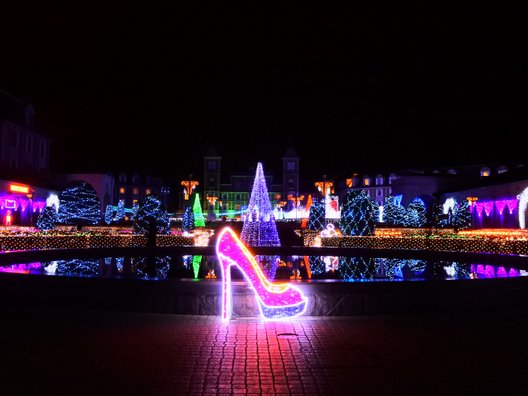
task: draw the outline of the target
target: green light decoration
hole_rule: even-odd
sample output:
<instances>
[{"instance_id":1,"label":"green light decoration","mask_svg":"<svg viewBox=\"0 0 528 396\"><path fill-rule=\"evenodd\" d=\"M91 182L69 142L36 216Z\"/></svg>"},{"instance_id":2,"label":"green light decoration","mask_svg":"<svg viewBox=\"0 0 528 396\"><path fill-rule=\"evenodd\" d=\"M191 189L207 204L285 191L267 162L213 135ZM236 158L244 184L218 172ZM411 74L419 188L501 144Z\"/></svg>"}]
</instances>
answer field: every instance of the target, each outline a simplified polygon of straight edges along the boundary
<instances>
[{"instance_id":1,"label":"green light decoration","mask_svg":"<svg viewBox=\"0 0 528 396\"><path fill-rule=\"evenodd\" d=\"M201 255L194 255L192 259L192 266L195 280L196 279L197 279L199 275L200 264L202 260L203 256Z\"/></svg>"},{"instance_id":2,"label":"green light decoration","mask_svg":"<svg viewBox=\"0 0 528 396\"><path fill-rule=\"evenodd\" d=\"M205 220L203 214L201 205L198 192L197 194L196 192L193 206L194 222L194 226L197 227L205 227Z\"/></svg>"}]
</instances>

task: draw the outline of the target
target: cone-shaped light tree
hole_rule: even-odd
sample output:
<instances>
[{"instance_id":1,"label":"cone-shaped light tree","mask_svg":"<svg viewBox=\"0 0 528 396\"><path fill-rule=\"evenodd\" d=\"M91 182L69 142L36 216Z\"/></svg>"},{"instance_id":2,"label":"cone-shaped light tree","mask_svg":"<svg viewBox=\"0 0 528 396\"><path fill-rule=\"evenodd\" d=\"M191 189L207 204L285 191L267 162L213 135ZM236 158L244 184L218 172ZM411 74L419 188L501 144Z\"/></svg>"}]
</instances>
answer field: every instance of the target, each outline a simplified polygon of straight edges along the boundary
<instances>
[{"instance_id":1,"label":"cone-shaped light tree","mask_svg":"<svg viewBox=\"0 0 528 396\"><path fill-rule=\"evenodd\" d=\"M79 231L84 225L93 225L98 224L101 220L101 211L99 198L94 188L89 184L83 181L73 181L61 192L59 209L58 214L58 221L62 223L76 225Z\"/></svg>"},{"instance_id":2,"label":"cone-shaped light tree","mask_svg":"<svg viewBox=\"0 0 528 396\"><path fill-rule=\"evenodd\" d=\"M272 209L263 169L262 163L258 162L256 172L248 207L241 234L241 239L247 246L280 246L280 242Z\"/></svg>"},{"instance_id":3,"label":"cone-shaped light tree","mask_svg":"<svg viewBox=\"0 0 528 396\"><path fill-rule=\"evenodd\" d=\"M199 196L198 192L197 194L196 192L193 207L194 223L194 227L205 227L205 220L203 214Z\"/></svg>"}]
</instances>

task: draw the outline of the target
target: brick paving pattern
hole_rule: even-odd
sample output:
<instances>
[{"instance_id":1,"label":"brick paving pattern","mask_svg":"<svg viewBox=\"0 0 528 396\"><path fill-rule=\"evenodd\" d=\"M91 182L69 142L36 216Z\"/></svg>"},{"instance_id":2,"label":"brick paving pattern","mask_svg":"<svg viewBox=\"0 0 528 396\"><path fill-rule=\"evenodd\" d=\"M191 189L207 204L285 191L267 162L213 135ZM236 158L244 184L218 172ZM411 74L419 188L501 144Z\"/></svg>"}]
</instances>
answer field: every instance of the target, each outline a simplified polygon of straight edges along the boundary
<instances>
[{"instance_id":1,"label":"brick paving pattern","mask_svg":"<svg viewBox=\"0 0 528 396\"><path fill-rule=\"evenodd\" d=\"M2 315L2 352L0 356L0 395L115 395L160 395L227 395L240 394L275 395L526 395L524 381L528 360L528 314L516 312L480 312L449 314L304 318L297 318L283 322L263 322L255 318L239 318L223 325L218 317L166 315L103 311L79 311L73 310L46 310L4 311Z\"/></svg>"}]
</instances>

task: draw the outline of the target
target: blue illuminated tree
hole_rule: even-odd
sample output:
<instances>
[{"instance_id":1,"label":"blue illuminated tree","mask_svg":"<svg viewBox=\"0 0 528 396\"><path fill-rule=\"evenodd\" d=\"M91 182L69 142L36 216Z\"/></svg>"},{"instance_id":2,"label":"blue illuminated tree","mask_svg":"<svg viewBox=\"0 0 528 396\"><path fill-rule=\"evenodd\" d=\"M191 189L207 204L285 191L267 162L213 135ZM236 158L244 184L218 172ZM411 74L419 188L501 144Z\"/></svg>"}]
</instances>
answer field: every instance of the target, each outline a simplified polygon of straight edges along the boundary
<instances>
[{"instance_id":1,"label":"blue illuminated tree","mask_svg":"<svg viewBox=\"0 0 528 396\"><path fill-rule=\"evenodd\" d=\"M135 221L139 207L139 203L135 202L134 201L131 212L131 217L130 217L132 221Z\"/></svg>"},{"instance_id":2,"label":"blue illuminated tree","mask_svg":"<svg viewBox=\"0 0 528 396\"><path fill-rule=\"evenodd\" d=\"M111 223L113 220L113 205L109 204L108 206L107 204L105 211L104 220L107 225Z\"/></svg>"},{"instance_id":3,"label":"blue illuminated tree","mask_svg":"<svg viewBox=\"0 0 528 396\"><path fill-rule=\"evenodd\" d=\"M472 218L468 201L464 200L460 203L457 203L454 208L452 214L451 223L455 231L461 230L470 227L472 222Z\"/></svg>"},{"instance_id":4,"label":"blue illuminated tree","mask_svg":"<svg viewBox=\"0 0 528 396\"><path fill-rule=\"evenodd\" d=\"M280 242L272 209L268 191L266 184L262 163L258 162L257 166L256 173L250 198L249 203L241 233L241 239L247 246L280 246Z\"/></svg>"},{"instance_id":5,"label":"blue illuminated tree","mask_svg":"<svg viewBox=\"0 0 528 396\"><path fill-rule=\"evenodd\" d=\"M188 204L187 204L184 211L182 222L182 231L185 232L189 232L195 229L194 213L190 205Z\"/></svg>"},{"instance_id":6,"label":"blue illuminated tree","mask_svg":"<svg viewBox=\"0 0 528 396\"><path fill-rule=\"evenodd\" d=\"M340 227L343 234L349 236L370 236L374 234L374 213L372 201L364 190L350 190L346 192L343 201L343 206L341 212Z\"/></svg>"},{"instance_id":7,"label":"blue illuminated tree","mask_svg":"<svg viewBox=\"0 0 528 396\"><path fill-rule=\"evenodd\" d=\"M396 203L393 196L389 195L385 199L383 214L384 221L387 225L398 226L403 226L404 222L406 210L402 205Z\"/></svg>"},{"instance_id":8,"label":"blue illuminated tree","mask_svg":"<svg viewBox=\"0 0 528 396\"><path fill-rule=\"evenodd\" d=\"M170 222L169 217L159 198L154 195L147 195L140 203L137 211L135 220L133 224L133 232L136 234L144 234L150 232L150 226L153 221L156 225L156 233L161 234L170 234Z\"/></svg>"},{"instance_id":9,"label":"blue illuminated tree","mask_svg":"<svg viewBox=\"0 0 528 396\"><path fill-rule=\"evenodd\" d=\"M45 231L51 230L55 228L55 224L58 218L57 213L54 206L46 206L40 214L37 219L36 223L36 227L38 230Z\"/></svg>"},{"instance_id":10,"label":"blue illuminated tree","mask_svg":"<svg viewBox=\"0 0 528 396\"><path fill-rule=\"evenodd\" d=\"M116 213L114 220L116 222L118 222L124 219L125 217L125 203L123 199L120 199L118 202Z\"/></svg>"},{"instance_id":11,"label":"blue illuminated tree","mask_svg":"<svg viewBox=\"0 0 528 396\"><path fill-rule=\"evenodd\" d=\"M315 198L310 208L308 220L308 230L320 231L326 228L325 220L325 210L324 199L319 199Z\"/></svg>"},{"instance_id":12,"label":"blue illuminated tree","mask_svg":"<svg viewBox=\"0 0 528 396\"><path fill-rule=\"evenodd\" d=\"M93 225L98 224L101 220L101 214L100 201L96 192L92 186L84 181L74 181L67 186L61 193L59 198L60 202L58 214L58 221L62 223L76 225L79 231L83 225Z\"/></svg>"},{"instance_id":13,"label":"blue illuminated tree","mask_svg":"<svg viewBox=\"0 0 528 396\"><path fill-rule=\"evenodd\" d=\"M417 228L425 226L427 220L426 215L426 208L424 202L420 199L416 199L408 205L404 221L404 226L409 227Z\"/></svg>"}]
</instances>

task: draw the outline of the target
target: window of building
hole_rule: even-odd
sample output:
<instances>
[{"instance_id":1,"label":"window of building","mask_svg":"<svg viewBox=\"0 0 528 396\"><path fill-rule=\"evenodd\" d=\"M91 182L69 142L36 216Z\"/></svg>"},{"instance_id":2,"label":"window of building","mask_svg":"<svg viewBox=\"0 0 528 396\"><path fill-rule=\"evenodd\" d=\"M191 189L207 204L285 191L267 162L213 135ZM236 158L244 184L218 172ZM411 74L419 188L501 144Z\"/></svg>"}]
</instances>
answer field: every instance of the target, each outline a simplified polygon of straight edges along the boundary
<instances>
[{"instance_id":1,"label":"window of building","mask_svg":"<svg viewBox=\"0 0 528 396\"><path fill-rule=\"evenodd\" d=\"M241 200L241 194L236 194L235 197L236 200Z\"/></svg>"},{"instance_id":2,"label":"window of building","mask_svg":"<svg viewBox=\"0 0 528 396\"><path fill-rule=\"evenodd\" d=\"M119 189L119 193L122 194L126 193L125 192L125 188L124 187L120 187Z\"/></svg>"},{"instance_id":3,"label":"window of building","mask_svg":"<svg viewBox=\"0 0 528 396\"><path fill-rule=\"evenodd\" d=\"M480 172L480 176L482 177L486 177L490 176L490 169L486 167L482 167L484 168L481 168Z\"/></svg>"},{"instance_id":4,"label":"window of building","mask_svg":"<svg viewBox=\"0 0 528 396\"><path fill-rule=\"evenodd\" d=\"M448 170L447 173L450 174L457 174L457 171L454 169L452 168Z\"/></svg>"},{"instance_id":5,"label":"window of building","mask_svg":"<svg viewBox=\"0 0 528 396\"><path fill-rule=\"evenodd\" d=\"M26 152L28 153L32 153L33 149L33 137L31 136L27 136L26 139Z\"/></svg>"},{"instance_id":6,"label":"window of building","mask_svg":"<svg viewBox=\"0 0 528 396\"><path fill-rule=\"evenodd\" d=\"M126 175L125 173L121 173L119 176L119 182L122 183L126 183Z\"/></svg>"},{"instance_id":7,"label":"window of building","mask_svg":"<svg viewBox=\"0 0 528 396\"><path fill-rule=\"evenodd\" d=\"M497 168L497 173L500 174L504 173L508 171L508 168L506 166L502 165Z\"/></svg>"},{"instance_id":8,"label":"window of building","mask_svg":"<svg viewBox=\"0 0 528 396\"><path fill-rule=\"evenodd\" d=\"M289 178L288 181L288 183L293 183L294 181L294 179L293 178Z\"/></svg>"},{"instance_id":9,"label":"window of building","mask_svg":"<svg viewBox=\"0 0 528 396\"><path fill-rule=\"evenodd\" d=\"M18 146L18 131L14 130L10 130L9 135L9 142L11 146L16 147Z\"/></svg>"},{"instance_id":10,"label":"window of building","mask_svg":"<svg viewBox=\"0 0 528 396\"><path fill-rule=\"evenodd\" d=\"M295 162L293 161L287 161L287 165L286 167L288 171L292 171L295 170Z\"/></svg>"},{"instance_id":11,"label":"window of building","mask_svg":"<svg viewBox=\"0 0 528 396\"><path fill-rule=\"evenodd\" d=\"M39 152L41 157L45 156L46 150L46 143L43 141L40 142L40 147Z\"/></svg>"},{"instance_id":12,"label":"window of building","mask_svg":"<svg viewBox=\"0 0 528 396\"><path fill-rule=\"evenodd\" d=\"M10 163L10 168L13 169L17 169L18 167L18 160L15 158L11 158Z\"/></svg>"},{"instance_id":13,"label":"window of building","mask_svg":"<svg viewBox=\"0 0 528 396\"><path fill-rule=\"evenodd\" d=\"M132 183L137 184L140 182L140 178L139 173L138 175L137 173L133 175L132 179Z\"/></svg>"},{"instance_id":14,"label":"window of building","mask_svg":"<svg viewBox=\"0 0 528 396\"><path fill-rule=\"evenodd\" d=\"M393 173L392 172L389 176L388 180L390 185L391 184L392 184L393 181L397 179L397 176Z\"/></svg>"},{"instance_id":15,"label":"window of building","mask_svg":"<svg viewBox=\"0 0 528 396\"><path fill-rule=\"evenodd\" d=\"M384 177L381 175L377 175L376 178L376 185L383 185L384 183Z\"/></svg>"},{"instance_id":16,"label":"window of building","mask_svg":"<svg viewBox=\"0 0 528 396\"><path fill-rule=\"evenodd\" d=\"M216 162L217 161L207 161L207 169L210 170L215 170L217 169Z\"/></svg>"},{"instance_id":17,"label":"window of building","mask_svg":"<svg viewBox=\"0 0 528 396\"><path fill-rule=\"evenodd\" d=\"M134 189L133 187L133 193L134 195L138 195L139 193L139 188L135 187Z\"/></svg>"},{"instance_id":18,"label":"window of building","mask_svg":"<svg viewBox=\"0 0 528 396\"><path fill-rule=\"evenodd\" d=\"M145 194L148 195L152 194L151 193L151 189L149 188L148 188L145 190Z\"/></svg>"},{"instance_id":19,"label":"window of building","mask_svg":"<svg viewBox=\"0 0 528 396\"><path fill-rule=\"evenodd\" d=\"M377 196L381 196L382 195L382 191L378 189L377 192Z\"/></svg>"},{"instance_id":20,"label":"window of building","mask_svg":"<svg viewBox=\"0 0 528 396\"><path fill-rule=\"evenodd\" d=\"M365 176L363 182L364 186L370 186L370 178L367 176Z\"/></svg>"}]
</instances>

